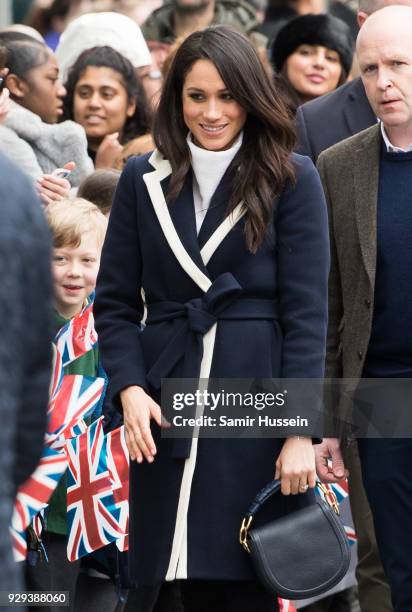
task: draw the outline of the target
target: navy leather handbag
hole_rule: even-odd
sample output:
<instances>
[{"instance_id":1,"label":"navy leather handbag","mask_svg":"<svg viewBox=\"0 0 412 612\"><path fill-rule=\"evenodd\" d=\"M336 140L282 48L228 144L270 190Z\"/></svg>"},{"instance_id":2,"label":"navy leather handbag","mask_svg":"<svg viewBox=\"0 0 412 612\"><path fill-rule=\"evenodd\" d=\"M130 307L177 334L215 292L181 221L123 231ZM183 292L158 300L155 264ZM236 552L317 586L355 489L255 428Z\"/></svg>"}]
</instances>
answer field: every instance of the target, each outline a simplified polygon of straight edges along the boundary
<instances>
[{"instance_id":1,"label":"navy leather handbag","mask_svg":"<svg viewBox=\"0 0 412 612\"><path fill-rule=\"evenodd\" d=\"M264 525L250 529L254 517L264 503L273 495L280 491L280 480L274 480L260 491L251 505L242 522L240 532L240 543L250 556L257 575L263 585L273 593L290 600L304 599L325 593L339 582L345 575L349 567L350 555L348 540L338 515L339 510L336 498L321 482L317 484L324 494L324 499L317 495L314 503Z\"/></svg>"}]
</instances>

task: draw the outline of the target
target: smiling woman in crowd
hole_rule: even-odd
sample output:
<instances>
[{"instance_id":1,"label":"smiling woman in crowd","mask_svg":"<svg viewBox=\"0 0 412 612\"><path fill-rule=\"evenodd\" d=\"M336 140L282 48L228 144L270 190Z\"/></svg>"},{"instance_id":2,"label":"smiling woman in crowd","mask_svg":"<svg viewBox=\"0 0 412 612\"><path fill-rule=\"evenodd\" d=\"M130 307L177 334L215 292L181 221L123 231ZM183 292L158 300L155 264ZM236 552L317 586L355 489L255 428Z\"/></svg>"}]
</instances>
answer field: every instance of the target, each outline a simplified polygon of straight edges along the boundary
<instances>
[{"instance_id":1,"label":"smiling woman in crowd","mask_svg":"<svg viewBox=\"0 0 412 612\"><path fill-rule=\"evenodd\" d=\"M152 612L163 583L180 579L185 612L274 612L277 608L275 596L260 586L236 538L239 518L259 489L275 477L281 479L283 496L272 505L274 515L284 514L310 502L310 496L298 496L315 486L315 464L312 438L263 439L174 439L161 437L160 383L163 378L318 378L323 376L326 332L329 253L326 205L318 174L308 158L292 154L296 137L285 107L250 41L231 27L215 26L190 35L177 50L165 80L154 125L155 153L130 159L118 183L103 252L96 294L95 314L103 365L110 379L111 398L123 414L130 459L130 554L132 577L138 584L134 612ZM144 330L141 323L147 308Z\"/></svg>"},{"instance_id":2,"label":"smiling woman in crowd","mask_svg":"<svg viewBox=\"0 0 412 612\"><path fill-rule=\"evenodd\" d=\"M340 19L327 15L314 15L310 14L298 17L288 22L280 31L272 47L271 57L273 65L278 74L278 82L284 89L290 100L290 105L294 111L300 104L331 92L346 81L351 69L354 47L349 27Z\"/></svg>"},{"instance_id":3,"label":"smiling woman in crowd","mask_svg":"<svg viewBox=\"0 0 412 612\"><path fill-rule=\"evenodd\" d=\"M122 154L123 146L132 139L147 134L150 130L149 112L144 91L129 60L108 45L85 50L79 57L70 69L66 85L67 95L64 101L64 116L77 122L84 128L87 136L89 154L95 162L96 168L108 168L117 166L117 160Z\"/></svg>"},{"instance_id":4,"label":"smiling woman in crowd","mask_svg":"<svg viewBox=\"0 0 412 612\"><path fill-rule=\"evenodd\" d=\"M61 196L67 195L67 187L71 187L64 179L42 178L45 173L50 173L70 162L76 162L76 167L70 178L72 186L77 186L93 169L92 163L87 154L87 144L84 130L70 120L57 124L63 113L63 97L66 91L59 80L59 69L55 56L44 43L20 33L10 32L0 34L0 43L4 45L7 53L6 64L9 71L6 78L6 85L10 93L10 108L1 130L0 149L17 163L20 168L35 179L41 179L43 194L47 200L49 194L53 200L53 189L62 190Z\"/></svg>"}]
</instances>

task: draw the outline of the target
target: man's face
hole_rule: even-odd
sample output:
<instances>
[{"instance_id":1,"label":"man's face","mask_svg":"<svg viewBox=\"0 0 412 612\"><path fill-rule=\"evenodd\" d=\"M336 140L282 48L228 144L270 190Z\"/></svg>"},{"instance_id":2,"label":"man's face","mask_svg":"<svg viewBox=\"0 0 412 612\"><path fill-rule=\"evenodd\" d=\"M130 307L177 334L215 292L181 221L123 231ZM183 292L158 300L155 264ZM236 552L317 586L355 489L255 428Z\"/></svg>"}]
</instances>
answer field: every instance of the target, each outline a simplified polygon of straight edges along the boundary
<instances>
[{"instance_id":1,"label":"man's face","mask_svg":"<svg viewBox=\"0 0 412 612\"><path fill-rule=\"evenodd\" d=\"M406 37L407 28L396 30L392 28L385 29L383 27L374 29L359 40L357 54L362 78L369 101L377 117L381 119L385 127L392 128L412 129L412 32Z\"/></svg>"}]
</instances>

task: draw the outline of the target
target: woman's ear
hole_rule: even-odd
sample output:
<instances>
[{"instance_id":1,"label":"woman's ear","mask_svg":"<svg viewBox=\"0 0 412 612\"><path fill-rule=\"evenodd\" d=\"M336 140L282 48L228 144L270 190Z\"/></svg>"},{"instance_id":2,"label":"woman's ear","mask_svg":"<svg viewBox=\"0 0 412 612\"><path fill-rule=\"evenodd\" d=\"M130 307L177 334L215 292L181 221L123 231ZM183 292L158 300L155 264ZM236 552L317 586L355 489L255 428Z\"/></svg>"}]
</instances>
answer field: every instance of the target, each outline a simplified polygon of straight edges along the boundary
<instances>
[{"instance_id":1,"label":"woman's ear","mask_svg":"<svg viewBox=\"0 0 412 612\"><path fill-rule=\"evenodd\" d=\"M127 110L127 117L131 117L134 115L136 108L136 102L134 101L130 101L132 102L129 102Z\"/></svg>"},{"instance_id":2,"label":"woman's ear","mask_svg":"<svg viewBox=\"0 0 412 612\"><path fill-rule=\"evenodd\" d=\"M28 93L29 89L27 82L20 78L16 74L11 73L6 76L6 86L9 90L12 97L20 99L24 98L27 93Z\"/></svg>"}]
</instances>

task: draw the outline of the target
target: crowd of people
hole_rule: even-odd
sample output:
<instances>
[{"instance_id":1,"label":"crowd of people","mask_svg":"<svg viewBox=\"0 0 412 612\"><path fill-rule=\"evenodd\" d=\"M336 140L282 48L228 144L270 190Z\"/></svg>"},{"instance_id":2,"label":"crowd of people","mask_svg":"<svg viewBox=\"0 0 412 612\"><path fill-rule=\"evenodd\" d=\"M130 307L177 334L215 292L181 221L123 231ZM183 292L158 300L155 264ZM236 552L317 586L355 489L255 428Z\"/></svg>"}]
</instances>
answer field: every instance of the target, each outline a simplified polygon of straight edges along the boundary
<instances>
[{"instance_id":1,"label":"crowd of people","mask_svg":"<svg viewBox=\"0 0 412 612\"><path fill-rule=\"evenodd\" d=\"M357 536L356 604L351 589L304 607L309 612L351 612L357 604L362 612L412 612L412 563L410 535L412 438L388 435L357 437L352 407L325 394L325 410L334 415L339 436L320 439L302 435L255 439L174 439L162 436L161 379L316 379L351 380L355 397L361 379L412 379L412 312L408 295L412 280L411 240L412 158L412 2L408 0L359 0L359 6L339 0L169 0L34 0L15 4L16 22L0 29L0 260L2 267L0 355L0 413L7 424L1 434L0 522L7 532L17 489L35 469L44 439L53 337L92 306L99 342L64 368L64 375L103 376L106 382L102 408L107 432L123 423L130 460L130 516L129 551L120 553L111 545L74 562L67 561L67 477L63 474L45 509L42 538L29 528L27 545L33 553L20 574L6 537L1 542L0 590L68 591L71 610L103 609L143 612L271 612L279 609L276 597L260 585L236 538L240 518L258 490L274 478L280 480L282 496L272 502L272 516L282 516L312 503L317 477L328 484L348 479L352 514ZM396 400L407 408L408 394L397 391Z\"/></svg>"}]
</instances>

